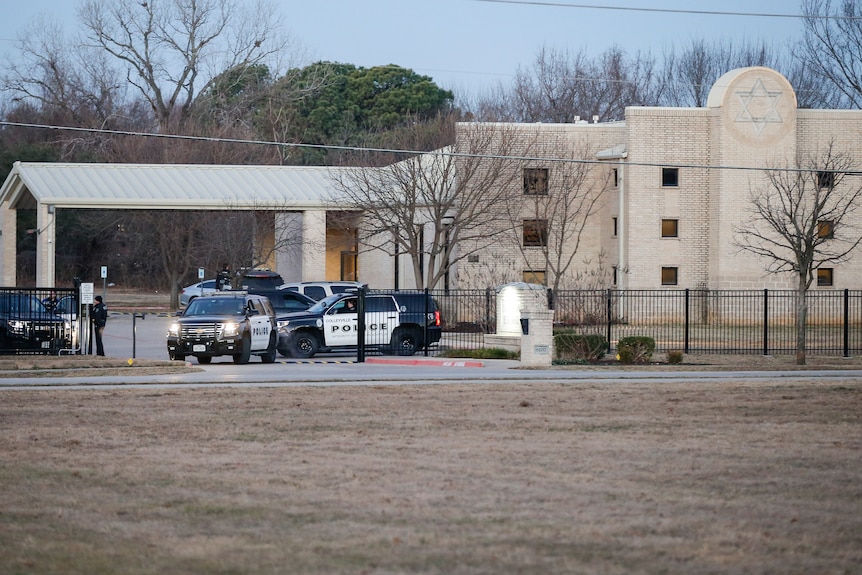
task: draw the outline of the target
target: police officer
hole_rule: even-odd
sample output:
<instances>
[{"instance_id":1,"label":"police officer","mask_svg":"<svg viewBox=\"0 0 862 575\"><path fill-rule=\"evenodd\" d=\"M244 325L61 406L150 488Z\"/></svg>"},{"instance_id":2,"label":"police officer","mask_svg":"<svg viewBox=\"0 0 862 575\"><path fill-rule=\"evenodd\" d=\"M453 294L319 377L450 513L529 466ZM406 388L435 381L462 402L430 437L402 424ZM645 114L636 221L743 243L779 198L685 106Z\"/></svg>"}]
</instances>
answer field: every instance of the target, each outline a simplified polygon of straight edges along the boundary
<instances>
[{"instance_id":1,"label":"police officer","mask_svg":"<svg viewBox=\"0 0 862 575\"><path fill-rule=\"evenodd\" d=\"M231 275L229 265L225 263L221 271L217 274L217 278L216 285L217 290L222 291L229 290L231 287Z\"/></svg>"},{"instance_id":2,"label":"police officer","mask_svg":"<svg viewBox=\"0 0 862 575\"><path fill-rule=\"evenodd\" d=\"M98 295L94 298L97 303L93 306L91 318L94 328L96 344L96 354L99 356L105 356L102 337L106 324L108 311L106 306L103 302L102 296Z\"/></svg>"}]
</instances>

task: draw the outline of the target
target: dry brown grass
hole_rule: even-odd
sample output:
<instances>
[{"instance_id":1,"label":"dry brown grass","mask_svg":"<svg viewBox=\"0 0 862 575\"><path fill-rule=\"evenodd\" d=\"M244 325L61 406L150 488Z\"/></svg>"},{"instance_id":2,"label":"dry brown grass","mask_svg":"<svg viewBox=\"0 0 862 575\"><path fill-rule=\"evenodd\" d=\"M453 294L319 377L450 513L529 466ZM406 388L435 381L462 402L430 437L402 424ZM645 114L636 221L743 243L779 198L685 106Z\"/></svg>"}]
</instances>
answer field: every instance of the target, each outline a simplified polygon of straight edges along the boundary
<instances>
[{"instance_id":1,"label":"dry brown grass","mask_svg":"<svg viewBox=\"0 0 862 575\"><path fill-rule=\"evenodd\" d=\"M165 360L137 359L124 359L100 356L82 355L49 356L43 355L21 355L19 356L0 356L0 378L45 377L89 377L123 375L137 376L200 371L195 367L189 367L183 362L173 362Z\"/></svg>"},{"instance_id":2,"label":"dry brown grass","mask_svg":"<svg viewBox=\"0 0 862 575\"><path fill-rule=\"evenodd\" d=\"M855 573L862 567L862 383L855 380L813 380L601 382L255 389L36 391L3 391L0 400L0 566L8 573L538 573Z\"/></svg>"}]
</instances>

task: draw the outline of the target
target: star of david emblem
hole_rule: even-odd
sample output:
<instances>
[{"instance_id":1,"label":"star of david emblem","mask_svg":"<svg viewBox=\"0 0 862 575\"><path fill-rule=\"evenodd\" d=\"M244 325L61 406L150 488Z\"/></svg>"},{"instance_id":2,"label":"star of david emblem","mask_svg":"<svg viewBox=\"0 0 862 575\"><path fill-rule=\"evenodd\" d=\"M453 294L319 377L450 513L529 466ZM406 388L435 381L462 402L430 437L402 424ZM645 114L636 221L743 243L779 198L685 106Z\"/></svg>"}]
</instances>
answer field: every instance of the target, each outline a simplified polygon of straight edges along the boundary
<instances>
[{"instance_id":1,"label":"star of david emblem","mask_svg":"<svg viewBox=\"0 0 862 575\"><path fill-rule=\"evenodd\" d=\"M751 123L758 135L762 133L767 123L783 123L782 118L777 110L777 106L783 94L781 90L772 92L766 89L761 79L757 79L754 85L750 91L737 91L736 93L740 100L742 108L735 121L745 123Z\"/></svg>"}]
</instances>

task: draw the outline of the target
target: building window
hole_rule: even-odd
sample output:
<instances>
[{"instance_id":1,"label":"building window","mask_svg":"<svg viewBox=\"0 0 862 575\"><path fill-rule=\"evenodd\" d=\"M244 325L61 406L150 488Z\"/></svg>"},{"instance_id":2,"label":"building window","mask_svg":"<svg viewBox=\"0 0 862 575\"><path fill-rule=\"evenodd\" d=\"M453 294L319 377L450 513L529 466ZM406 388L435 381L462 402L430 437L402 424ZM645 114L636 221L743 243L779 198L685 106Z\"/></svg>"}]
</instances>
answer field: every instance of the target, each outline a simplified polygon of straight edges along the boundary
<instances>
[{"instance_id":1,"label":"building window","mask_svg":"<svg viewBox=\"0 0 862 575\"><path fill-rule=\"evenodd\" d=\"M678 238L678 219L661 219L661 237L666 238Z\"/></svg>"},{"instance_id":2,"label":"building window","mask_svg":"<svg viewBox=\"0 0 862 575\"><path fill-rule=\"evenodd\" d=\"M819 268L817 271L817 285L820 287L830 287L834 285L834 272L833 268Z\"/></svg>"},{"instance_id":3,"label":"building window","mask_svg":"<svg viewBox=\"0 0 862 575\"><path fill-rule=\"evenodd\" d=\"M818 238L823 239L832 239L834 236L834 222L830 220L819 220L818 223Z\"/></svg>"},{"instance_id":4,"label":"building window","mask_svg":"<svg viewBox=\"0 0 862 575\"><path fill-rule=\"evenodd\" d=\"M666 286L674 285L678 285L678 267L661 267L661 285Z\"/></svg>"},{"instance_id":5,"label":"building window","mask_svg":"<svg viewBox=\"0 0 862 575\"><path fill-rule=\"evenodd\" d=\"M547 246L548 235L547 220L523 220L523 246L528 247L540 247Z\"/></svg>"},{"instance_id":6,"label":"building window","mask_svg":"<svg viewBox=\"0 0 862 575\"><path fill-rule=\"evenodd\" d=\"M544 285L546 285L546 271L542 270L524 270L522 273L522 278L525 283Z\"/></svg>"},{"instance_id":7,"label":"building window","mask_svg":"<svg viewBox=\"0 0 862 575\"><path fill-rule=\"evenodd\" d=\"M523 176L524 195L548 195L548 168L525 168Z\"/></svg>"},{"instance_id":8,"label":"building window","mask_svg":"<svg viewBox=\"0 0 862 575\"><path fill-rule=\"evenodd\" d=\"M820 189L827 188L832 188L835 183L835 173L833 172L822 171L817 173L817 184Z\"/></svg>"},{"instance_id":9,"label":"building window","mask_svg":"<svg viewBox=\"0 0 862 575\"><path fill-rule=\"evenodd\" d=\"M342 251L340 255L340 279L343 281L358 281L358 252L354 251Z\"/></svg>"},{"instance_id":10,"label":"building window","mask_svg":"<svg viewBox=\"0 0 862 575\"><path fill-rule=\"evenodd\" d=\"M618 268L615 264L612 268L612 285L617 287L618 283Z\"/></svg>"},{"instance_id":11,"label":"building window","mask_svg":"<svg viewBox=\"0 0 862 575\"><path fill-rule=\"evenodd\" d=\"M616 237L618 234L618 220L617 216L612 218L613 230L613 237Z\"/></svg>"},{"instance_id":12,"label":"building window","mask_svg":"<svg viewBox=\"0 0 862 575\"><path fill-rule=\"evenodd\" d=\"M613 186L614 188L618 188L619 182L619 176L618 169L614 168L613 171Z\"/></svg>"},{"instance_id":13,"label":"building window","mask_svg":"<svg viewBox=\"0 0 862 575\"><path fill-rule=\"evenodd\" d=\"M662 168L662 187L678 187L679 183L679 168Z\"/></svg>"}]
</instances>

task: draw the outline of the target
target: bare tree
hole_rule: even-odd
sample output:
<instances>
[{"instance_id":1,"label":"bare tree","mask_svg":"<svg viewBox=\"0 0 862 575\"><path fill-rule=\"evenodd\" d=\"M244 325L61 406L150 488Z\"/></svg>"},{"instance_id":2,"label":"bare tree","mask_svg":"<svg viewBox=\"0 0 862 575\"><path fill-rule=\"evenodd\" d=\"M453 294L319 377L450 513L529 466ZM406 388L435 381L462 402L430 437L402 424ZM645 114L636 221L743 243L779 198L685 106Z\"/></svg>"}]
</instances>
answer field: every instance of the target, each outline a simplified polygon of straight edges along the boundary
<instances>
[{"instance_id":1,"label":"bare tree","mask_svg":"<svg viewBox=\"0 0 862 575\"><path fill-rule=\"evenodd\" d=\"M804 15L805 35L800 47L799 54L808 68L812 70L824 81L835 88L836 92L830 103L830 107L855 108L862 106L862 19L862 11L857 0L841 0L833 5L832 0L802 0L802 11Z\"/></svg>"},{"instance_id":2,"label":"bare tree","mask_svg":"<svg viewBox=\"0 0 862 575\"><path fill-rule=\"evenodd\" d=\"M362 214L358 222L358 240L362 248L384 250L391 255L406 254L411 258L416 286L435 288L455 263L494 241L496 236L506 231L504 224L508 223L502 210L494 208L504 200L507 182L512 176L511 162L506 156L513 147L514 134L506 129L480 124L461 124L456 145L456 124L454 115L448 114L440 117L428 127L415 122L401 134L401 149L419 150L428 146L434 151L408 154L406 159L394 160L406 154L384 154L374 158L364 155L358 159L360 166L332 172L332 181L339 194L338 205Z\"/></svg>"},{"instance_id":3,"label":"bare tree","mask_svg":"<svg viewBox=\"0 0 862 575\"><path fill-rule=\"evenodd\" d=\"M47 18L41 18L30 24L19 37L19 53L16 58L10 60L2 77L2 88L16 101L27 100L37 103L43 113L53 113L58 120L78 125L103 127L118 110L124 93L119 77L101 54L82 54L67 41L59 25Z\"/></svg>"},{"instance_id":4,"label":"bare tree","mask_svg":"<svg viewBox=\"0 0 862 575\"><path fill-rule=\"evenodd\" d=\"M531 68L519 69L511 87L502 87L475 104L475 111L479 118L486 121L507 121L573 123L579 117L589 121L595 116L605 120L623 118L626 105L655 105L660 95L652 56L639 54L632 58L615 46L594 59L588 58L584 51L572 52L546 48L540 50Z\"/></svg>"},{"instance_id":5,"label":"bare tree","mask_svg":"<svg viewBox=\"0 0 862 575\"><path fill-rule=\"evenodd\" d=\"M550 166L546 163L536 168L528 167L524 169L523 188L516 191L505 204L513 233L511 237L528 268L545 269L547 286L556 291L564 283L580 250L582 237L591 219L602 206L612 173L609 167L596 165L593 160L595 153L584 142L574 146L569 158L555 159Z\"/></svg>"},{"instance_id":6,"label":"bare tree","mask_svg":"<svg viewBox=\"0 0 862 575\"><path fill-rule=\"evenodd\" d=\"M706 107L709 93L716 80L728 71L741 67L764 66L780 70L789 67L780 57L781 52L764 42L744 42L736 44L731 41L722 40L711 42L696 38L678 52L672 51L664 55L662 82L665 88L662 94L662 105L681 106Z\"/></svg>"},{"instance_id":7,"label":"bare tree","mask_svg":"<svg viewBox=\"0 0 862 575\"><path fill-rule=\"evenodd\" d=\"M182 124L190 115L197 95L206 90L221 71L248 69L279 53L284 48L284 42L277 34L281 24L274 6L261 0L249 8L231 0L86 0L79 11L89 42L116 59L125 70L127 81L138 90L150 105L161 130L165 132L172 123Z\"/></svg>"},{"instance_id":8,"label":"bare tree","mask_svg":"<svg viewBox=\"0 0 862 575\"><path fill-rule=\"evenodd\" d=\"M862 227L858 222L857 212L862 206L862 182L857 181L858 167L850 157L835 150L831 142L825 151L804 161L797 160L795 167L767 170L765 186L752 190L750 215L747 222L735 230L737 247L767 260L766 270L770 273L792 273L797 279L796 322L796 356L798 365L806 364L807 293L819 269L847 261L851 253L862 241Z\"/></svg>"}]
</instances>

